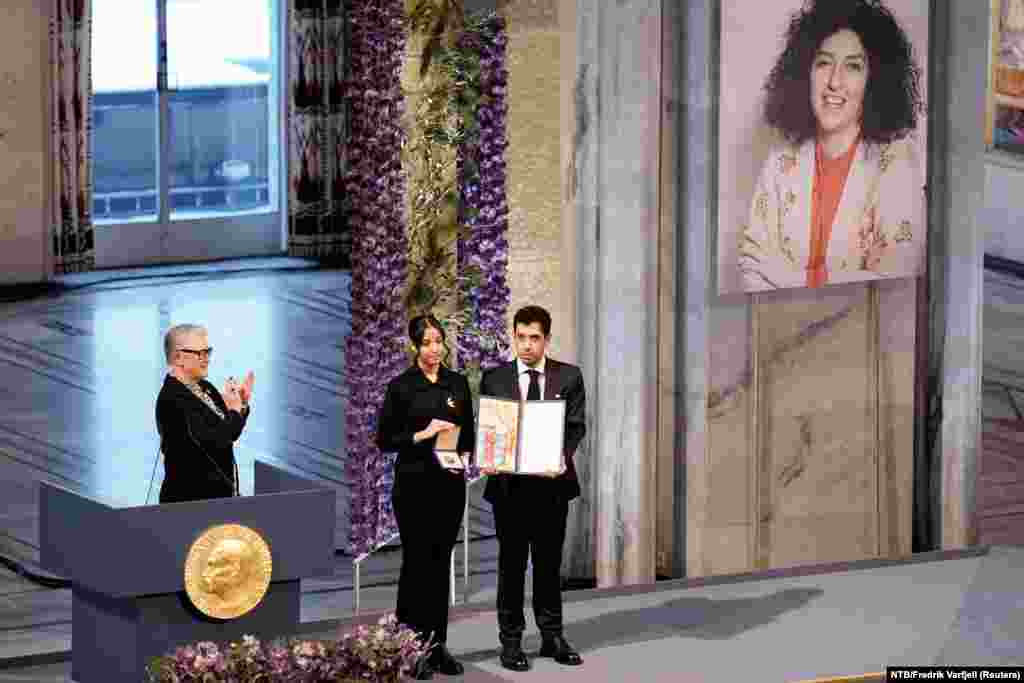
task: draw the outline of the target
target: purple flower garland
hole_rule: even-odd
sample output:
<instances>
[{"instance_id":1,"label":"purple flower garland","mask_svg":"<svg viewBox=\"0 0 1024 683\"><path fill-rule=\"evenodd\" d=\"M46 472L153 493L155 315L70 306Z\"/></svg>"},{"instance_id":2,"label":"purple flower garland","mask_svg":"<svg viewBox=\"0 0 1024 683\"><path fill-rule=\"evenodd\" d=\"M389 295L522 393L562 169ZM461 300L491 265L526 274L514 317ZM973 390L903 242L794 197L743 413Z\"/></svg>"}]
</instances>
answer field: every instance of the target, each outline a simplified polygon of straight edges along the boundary
<instances>
[{"instance_id":1,"label":"purple flower garland","mask_svg":"<svg viewBox=\"0 0 1024 683\"><path fill-rule=\"evenodd\" d=\"M349 551L357 557L390 540L398 532L390 504L392 458L381 453L375 443L377 417L388 382L406 368L409 362L404 343L406 313L402 294L407 274L408 249L405 204L406 183L401 163L401 151L405 136L401 122L405 104L400 77L406 46L403 0L351 0L348 4L349 31L345 87L349 124L346 142L348 165L345 179L352 239L351 331L346 342L345 378L348 388L346 415L347 437L346 475L350 485L350 522Z\"/></svg>"},{"instance_id":2,"label":"purple flower garland","mask_svg":"<svg viewBox=\"0 0 1024 683\"><path fill-rule=\"evenodd\" d=\"M507 44L506 21L502 16L492 15L484 21L484 39L479 44L480 53L481 103L476 116L480 127L477 145L459 147L458 162L463 222L471 227L469 235L458 242L458 261L460 272L466 272L467 268L477 268L480 278L479 285L468 293L473 315L469 330L461 334L458 340L459 361L462 368L475 366L484 370L506 361L509 348L506 319L511 297L506 274L509 256L505 150L507 146L507 85L506 48ZM473 159L479 175L467 172L467 159Z\"/></svg>"}]
</instances>

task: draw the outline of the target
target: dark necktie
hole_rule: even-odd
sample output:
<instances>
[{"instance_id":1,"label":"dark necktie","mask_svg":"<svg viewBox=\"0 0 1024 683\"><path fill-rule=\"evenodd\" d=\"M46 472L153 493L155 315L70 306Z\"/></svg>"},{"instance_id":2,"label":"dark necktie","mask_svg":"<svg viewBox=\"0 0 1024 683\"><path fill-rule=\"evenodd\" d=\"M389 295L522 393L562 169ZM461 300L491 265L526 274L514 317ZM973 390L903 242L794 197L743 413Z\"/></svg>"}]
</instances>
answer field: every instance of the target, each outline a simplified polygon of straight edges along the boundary
<instances>
[{"instance_id":1,"label":"dark necktie","mask_svg":"<svg viewBox=\"0 0 1024 683\"><path fill-rule=\"evenodd\" d=\"M527 370L530 377L527 395L527 400L540 400L541 398L539 379L541 373L536 370Z\"/></svg>"}]
</instances>

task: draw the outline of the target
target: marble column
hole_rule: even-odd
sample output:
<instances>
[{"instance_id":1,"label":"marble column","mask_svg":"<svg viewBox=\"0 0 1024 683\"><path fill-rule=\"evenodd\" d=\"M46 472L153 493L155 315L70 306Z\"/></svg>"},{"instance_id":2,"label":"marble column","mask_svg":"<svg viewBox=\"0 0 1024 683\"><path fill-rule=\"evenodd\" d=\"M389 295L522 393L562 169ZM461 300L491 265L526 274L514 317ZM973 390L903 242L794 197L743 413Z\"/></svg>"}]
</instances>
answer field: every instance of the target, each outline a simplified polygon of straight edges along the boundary
<instances>
[{"instance_id":1,"label":"marble column","mask_svg":"<svg viewBox=\"0 0 1024 683\"><path fill-rule=\"evenodd\" d=\"M714 90L716 86L713 57L718 43L716 0L690 0L679 10L681 27L680 84L686 91L679 94L681 131L679 137L680 177L678 202L682 225L679 231L677 298L682 310L676 317L679 360L677 367L679 443L677 465L674 470L673 529L675 540L672 559L672 575L700 575L698 564L706 545L703 522L708 506L709 483L708 414L709 348L709 292L713 290L712 246L716 196L716 167L712 161L717 149ZM743 328L741 338L746 338L746 308L741 303Z\"/></svg>"},{"instance_id":2,"label":"marble column","mask_svg":"<svg viewBox=\"0 0 1024 683\"><path fill-rule=\"evenodd\" d=\"M660 0L621 0L616 3L581 1L577 4L576 126L574 151L577 251L579 355L588 391L588 438L580 457L588 498L594 506L592 539L598 586L652 582L655 577L655 469L658 432L657 427L659 273L661 60L662 7Z\"/></svg>"},{"instance_id":3,"label":"marble column","mask_svg":"<svg viewBox=\"0 0 1024 683\"><path fill-rule=\"evenodd\" d=\"M980 448L982 295L985 228L984 180L985 176L984 113L989 53L989 3L972 0L954 0L936 3L934 29L937 36L934 45L947 48L933 72L941 105L931 117L938 133L938 154L933 156L932 203L940 214L933 217L932 240L940 239L939 249L931 255L930 265L936 276L933 280L933 297L941 297L945 311L939 330L933 329L933 335L944 333L942 353L940 460L941 546L948 549L973 545L976 533L974 493Z\"/></svg>"}]
</instances>

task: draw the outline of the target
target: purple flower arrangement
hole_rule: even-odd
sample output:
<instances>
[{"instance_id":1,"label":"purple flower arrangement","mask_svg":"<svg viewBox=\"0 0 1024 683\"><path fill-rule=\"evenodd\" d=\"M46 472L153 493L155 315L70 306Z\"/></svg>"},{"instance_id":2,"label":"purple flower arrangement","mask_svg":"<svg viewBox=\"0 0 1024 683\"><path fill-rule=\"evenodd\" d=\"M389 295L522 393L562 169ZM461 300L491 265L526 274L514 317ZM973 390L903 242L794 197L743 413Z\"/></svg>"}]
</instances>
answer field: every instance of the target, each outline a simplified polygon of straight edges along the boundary
<instances>
[{"instance_id":1,"label":"purple flower arrangement","mask_svg":"<svg viewBox=\"0 0 1024 683\"><path fill-rule=\"evenodd\" d=\"M466 136L458 151L458 159L461 220L469 228L458 241L458 262L461 273L472 273L472 285L466 294L471 315L469 324L460 330L457 346L460 365L484 370L499 365L508 355L507 317L510 295L506 274L509 256L505 150L507 146L507 90L508 72L506 64L507 33L505 18L490 13L481 20L478 31L465 33L462 40L479 50L480 98L476 116L479 134Z\"/></svg>"},{"instance_id":2,"label":"purple flower arrangement","mask_svg":"<svg viewBox=\"0 0 1024 683\"><path fill-rule=\"evenodd\" d=\"M350 30L345 91L349 112L347 192L352 239L352 330L347 342L346 379L348 387L346 476L351 488L349 551L358 559L398 535L390 500L394 454L381 454L374 443L377 415L387 383L410 363L404 343L404 323L409 312L404 294L410 271L435 301L458 300L456 346L459 365L475 388L481 371L503 362L508 350L506 315L510 299L506 273L508 260L505 150L506 146L507 84L505 19L492 13L455 21L458 38L453 44L442 41L433 66L453 88L446 90L448 113L460 121L457 135L437 134L436 110L418 112L413 145L455 145L456 169L452 177L438 172L424 180L430 187L414 187L417 196L458 198L457 275L451 279L442 253L421 263L410 255L410 242L417 244L417 231L442 229L439 215L429 219L414 213L411 226L405 221L406 181L402 171L402 151L407 141L402 125L405 102L401 87L402 59L406 50L406 32L435 28L434 5L416 4L410 17L404 16L405 3L400 0L354 0L348 8ZM434 20L416 22L415 15L425 13ZM475 480L480 474L471 467L466 476ZM437 207L428 201L422 210L435 211Z\"/></svg>"},{"instance_id":3,"label":"purple flower arrangement","mask_svg":"<svg viewBox=\"0 0 1024 683\"><path fill-rule=\"evenodd\" d=\"M239 683L262 680L268 683L310 683L364 681L398 682L404 674L410 673L420 658L427 654L430 646L422 644L414 631L398 623L392 614L372 626L362 625L344 634L336 641L304 641L296 640L274 643L263 643L248 635L242 641L221 645L211 642L202 642L178 648L170 655L153 659L147 667L148 683Z\"/></svg>"},{"instance_id":4,"label":"purple flower arrangement","mask_svg":"<svg viewBox=\"0 0 1024 683\"><path fill-rule=\"evenodd\" d=\"M507 36L505 18L490 13L477 21L476 31L465 33L462 38L462 48L478 51L479 57L479 100L473 134L466 134L457 151L460 203L460 221L470 229L461 233L457 246L459 270L471 285L463 291L463 303L468 312L468 322L459 329L456 344L460 366L470 375L472 387L478 386L481 371L500 365L508 356L507 313L510 301L507 273L509 255L505 149L507 145ZM470 481L482 476L474 463L465 472Z\"/></svg>"},{"instance_id":5,"label":"purple flower arrangement","mask_svg":"<svg viewBox=\"0 0 1024 683\"><path fill-rule=\"evenodd\" d=\"M346 414L347 439L346 476L350 486L350 522L349 551L357 557L392 539L398 531L389 504L392 461L375 444L376 421L387 383L407 367L408 359L404 343L406 314L403 295L407 273L408 246L405 211L406 182L401 163L401 151L406 137L401 123L405 104L400 78L406 46L403 0L351 0L347 5L349 36L346 48L345 96L348 107L349 131L346 139L348 166L345 179L352 239L352 327L346 343L345 375L348 391Z\"/></svg>"}]
</instances>

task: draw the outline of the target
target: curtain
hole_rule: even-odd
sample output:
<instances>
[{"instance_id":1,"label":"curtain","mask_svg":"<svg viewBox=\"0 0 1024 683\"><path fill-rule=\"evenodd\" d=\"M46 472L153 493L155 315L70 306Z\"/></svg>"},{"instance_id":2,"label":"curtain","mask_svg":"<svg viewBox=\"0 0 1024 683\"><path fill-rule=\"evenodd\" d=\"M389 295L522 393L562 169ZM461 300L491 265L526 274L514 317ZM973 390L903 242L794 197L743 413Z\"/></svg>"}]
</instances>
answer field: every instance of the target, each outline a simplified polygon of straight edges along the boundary
<instances>
[{"instance_id":1,"label":"curtain","mask_svg":"<svg viewBox=\"0 0 1024 683\"><path fill-rule=\"evenodd\" d=\"M288 123L289 145L289 217L288 250L290 256L314 258L347 266L350 262L351 238L344 209L343 175L345 168L344 147L346 120L342 91L345 20L342 0L291 0L289 39L289 84Z\"/></svg>"},{"instance_id":2,"label":"curtain","mask_svg":"<svg viewBox=\"0 0 1024 683\"><path fill-rule=\"evenodd\" d=\"M50 217L54 274L61 274L86 271L94 268L94 235L91 214L91 166L90 145L91 123L91 74L90 61L91 39L91 0L53 0L50 23L51 85L52 105L51 138L53 191Z\"/></svg>"}]
</instances>

